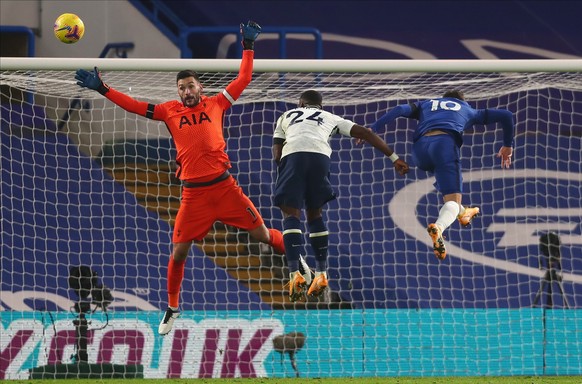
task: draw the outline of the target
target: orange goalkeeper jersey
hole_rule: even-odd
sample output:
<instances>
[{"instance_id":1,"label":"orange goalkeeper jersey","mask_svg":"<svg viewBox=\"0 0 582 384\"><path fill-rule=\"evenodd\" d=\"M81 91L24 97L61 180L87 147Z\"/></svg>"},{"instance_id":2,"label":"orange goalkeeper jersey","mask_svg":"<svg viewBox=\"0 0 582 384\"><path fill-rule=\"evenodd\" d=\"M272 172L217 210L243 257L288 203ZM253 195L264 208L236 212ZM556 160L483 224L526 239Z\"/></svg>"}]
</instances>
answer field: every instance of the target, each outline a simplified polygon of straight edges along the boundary
<instances>
[{"instance_id":1,"label":"orange goalkeeper jersey","mask_svg":"<svg viewBox=\"0 0 582 384\"><path fill-rule=\"evenodd\" d=\"M127 111L147 117L154 120L164 121L172 137L177 151L176 160L178 167L176 175L179 179L197 182L211 181L231 167L229 157L225 151L226 147L223 131L223 125L225 112L240 96L252 78L254 51L250 50L244 50L238 76L220 93L211 97L202 96L199 104L193 107L185 107L181 101L174 100L159 104L152 104L136 100L112 88L104 95L110 100Z\"/></svg>"}]
</instances>

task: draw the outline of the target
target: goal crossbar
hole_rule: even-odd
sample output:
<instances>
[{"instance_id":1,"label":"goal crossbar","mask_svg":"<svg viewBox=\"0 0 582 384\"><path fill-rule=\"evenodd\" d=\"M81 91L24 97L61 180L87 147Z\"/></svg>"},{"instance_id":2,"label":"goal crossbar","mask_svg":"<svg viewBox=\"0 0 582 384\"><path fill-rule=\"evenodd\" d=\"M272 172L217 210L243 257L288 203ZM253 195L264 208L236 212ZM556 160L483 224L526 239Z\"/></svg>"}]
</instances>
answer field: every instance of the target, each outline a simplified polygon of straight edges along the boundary
<instances>
[{"instance_id":1,"label":"goal crossbar","mask_svg":"<svg viewBox=\"0 0 582 384\"><path fill-rule=\"evenodd\" d=\"M298 59L294 60L256 59L254 63L254 70L260 72L377 72L381 73L396 72L551 72L582 72L582 59L554 59L530 60L526 59L504 60L457 60L453 59L441 60L318 60ZM1 57L0 62L0 70L75 70L81 67L91 67L96 66L103 70L116 71L132 70L137 71L176 71L185 68L195 68L199 71L216 72L224 72L237 71L241 61L237 59L187 59L87 58L78 58L72 59L36 57L32 58L12 57Z\"/></svg>"}]
</instances>

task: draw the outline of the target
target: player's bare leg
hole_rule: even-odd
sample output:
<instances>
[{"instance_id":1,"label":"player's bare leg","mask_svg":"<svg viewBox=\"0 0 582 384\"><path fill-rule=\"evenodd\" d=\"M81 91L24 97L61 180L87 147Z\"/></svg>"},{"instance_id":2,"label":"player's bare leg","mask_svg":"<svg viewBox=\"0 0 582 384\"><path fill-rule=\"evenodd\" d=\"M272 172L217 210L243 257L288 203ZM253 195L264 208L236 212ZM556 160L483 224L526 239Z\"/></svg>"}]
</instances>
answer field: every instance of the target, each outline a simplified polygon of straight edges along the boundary
<instances>
[{"instance_id":1,"label":"player's bare leg","mask_svg":"<svg viewBox=\"0 0 582 384\"><path fill-rule=\"evenodd\" d=\"M283 236L279 230L268 228L263 224L263 225L254 229L249 231L249 235L256 240L269 245L273 248L276 253L281 254L285 254L285 249L284 245Z\"/></svg>"}]
</instances>

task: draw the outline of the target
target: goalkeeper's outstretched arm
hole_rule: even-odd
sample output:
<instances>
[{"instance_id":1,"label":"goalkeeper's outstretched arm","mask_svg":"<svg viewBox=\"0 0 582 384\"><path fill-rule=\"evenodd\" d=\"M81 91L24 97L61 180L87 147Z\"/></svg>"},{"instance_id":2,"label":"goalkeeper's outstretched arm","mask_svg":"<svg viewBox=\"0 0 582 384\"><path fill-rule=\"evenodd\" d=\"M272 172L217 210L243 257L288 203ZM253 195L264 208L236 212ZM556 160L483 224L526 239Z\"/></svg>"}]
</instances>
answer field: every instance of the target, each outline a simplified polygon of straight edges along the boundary
<instances>
[{"instance_id":1,"label":"goalkeeper's outstretched arm","mask_svg":"<svg viewBox=\"0 0 582 384\"><path fill-rule=\"evenodd\" d=\"M110 87L102 81L100 72L96 66L93 71L89 71L82 69L77 70L75 77L79 86L97 91L111 101L125 110L129 112L148 117L148 109L149 103L137 100Z\"/></svg>"},{"instance_id":2,"label":"goalkeeper's outstretched arm","mask_svg":"<svg viewBox=\"0 0 582 384\"><path fill-rule=\"evenodd\" d=\"M243 54L238 76L226 87L226 93L225 95L229 103L231 104L238 99L244 90L250 83L252 79L254 54L254 43L261 31L260 25L253 21L248 21L247 24L240 23L240 31L242 36Z\"/></svg>"}]
</instances>

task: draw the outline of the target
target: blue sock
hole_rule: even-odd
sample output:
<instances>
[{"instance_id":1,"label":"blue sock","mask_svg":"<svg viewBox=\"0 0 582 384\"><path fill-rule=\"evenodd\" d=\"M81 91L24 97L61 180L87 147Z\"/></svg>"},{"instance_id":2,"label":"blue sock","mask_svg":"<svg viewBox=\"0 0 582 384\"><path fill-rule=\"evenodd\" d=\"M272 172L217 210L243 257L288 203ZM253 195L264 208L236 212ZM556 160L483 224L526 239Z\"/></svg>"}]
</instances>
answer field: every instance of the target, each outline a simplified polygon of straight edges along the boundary
<instances>
[{"instance_id":1,"label":"blue sock","mask_svg":"<svg viewBox=\"0 0 582 384\"><path fill-rule=\"evenodd\" d=\"M328 246L329 238L329 233L323 220L323 218L318 218L308 223L309 233L310 242L315 254L316 264L316 271L326 271L327 263Z\"/></svg>"},{"instance_id":2,"label":"blue sock","mask_svg":"<svg viewBox=\"0 0 582 384\"><path fill-rule=\"evenodd\" d=\"M303 235L301 229L301 224L299 219L290 215L289 217L285 218L283 222L283 237L286 253L287 264L290 272L293 272L299 270L299 259L302 251L303 243Z\"/></svg>"}]
</instances>

